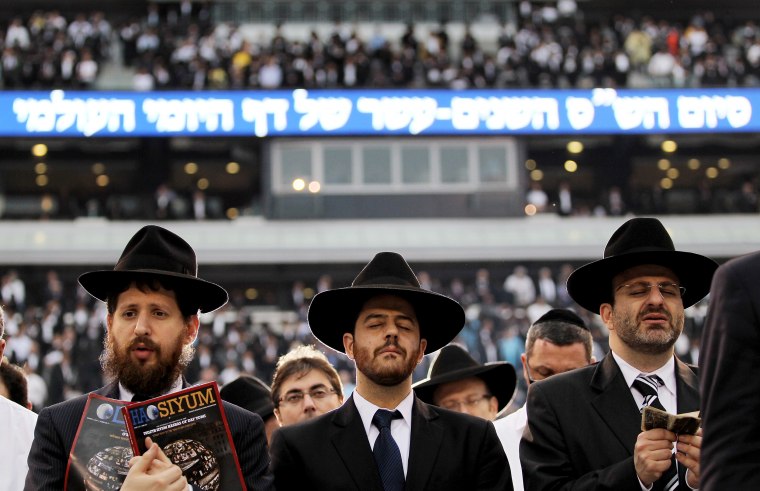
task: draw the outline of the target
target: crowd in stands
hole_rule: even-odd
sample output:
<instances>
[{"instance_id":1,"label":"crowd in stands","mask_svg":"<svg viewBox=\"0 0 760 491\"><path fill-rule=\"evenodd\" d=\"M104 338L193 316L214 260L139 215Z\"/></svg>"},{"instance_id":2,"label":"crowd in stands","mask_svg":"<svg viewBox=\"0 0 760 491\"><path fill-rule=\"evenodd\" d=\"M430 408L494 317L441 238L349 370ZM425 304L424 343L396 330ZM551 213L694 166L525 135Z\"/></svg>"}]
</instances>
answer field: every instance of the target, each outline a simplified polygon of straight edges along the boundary
<instances>
[{"instance_id":1,"label":"crowd in stands","mask_svg":"<svg viewBox=\"0 0 760 491\"><path fill-rule=\"evenodd\" d=\"M1 271L0 300L5 310L7 347L5 353L11 362L23 367L28 381L29 400L37 411L43 407L100 387L103 383L99 362L104 336L105 304L95 300L76 284L63 282L54 268L49 270L41 281L26 281L13 269ZM494 278L488 268L473 269L469 277L451 277L443 281L435 274L421 271L418 276L422 286L448 295L460 302L466 310L467 323L456 341L467 346L470 354L480 362L506 360L519 369L527 331L531 323L553 307L574 308L592 328L597 360L607 349L607 335L603 324L584 310L575 306L567 293L564 282L574 267L569 264L550 266L518 264L505 278ZM315 343L305 319L310 299L315 293L336 287L328 273L311 282L299 281L283 288L287 291L282 301L272 300L266 305L253 305L234 288L230 289L231 302L219 311L201 316L201 328L196 345L197 355L187 372L192 381L217 381L222 385L245 372L270 382L278 357L299 345ZM680 359L696 362L707 300L687 310L686 327L676 346ZM348 391L353 386L354 366L349 359L322 346L330 361L338 370ZM414 380L425 378L430 356L418 367ZM526 388L520 385L514 404L518 407L522 402Z\"/></svg>"},{"instance_id":2,"label":"crowd in stands","mask_svg":"<svg viewBox=\"0 0 760 491\"><path fill-rule=\"evenodd\" d=\"M524 88L529 87L678 87L753 86L760 84L760 27L754 19L720 17L711 12L684 12L681 21L620 14L603 20L583 21L583 13L566 0L559 10L550 4L522 1L515 22L504 23L496 43L484 43L469 29L455 42L450 37L445 22L421 35L412 23L400 38L391 38L380 29L364 37L348 24L338 24L328 37L312 32L308 39L287 39L279 28L269 40L253 39L235 24L213 21L208 6L183 2L175 9L161 10L153 3L144 17L113 26L101 11L68 19L56 11L37 12L26 18L18 17L0 25L0 47L4 88L90 88L104 62L121 62L134 69L134 89L252 89L354 87ZM120 43L121 50L111 50L114 42Z\"/></svg>"}]
</instances>

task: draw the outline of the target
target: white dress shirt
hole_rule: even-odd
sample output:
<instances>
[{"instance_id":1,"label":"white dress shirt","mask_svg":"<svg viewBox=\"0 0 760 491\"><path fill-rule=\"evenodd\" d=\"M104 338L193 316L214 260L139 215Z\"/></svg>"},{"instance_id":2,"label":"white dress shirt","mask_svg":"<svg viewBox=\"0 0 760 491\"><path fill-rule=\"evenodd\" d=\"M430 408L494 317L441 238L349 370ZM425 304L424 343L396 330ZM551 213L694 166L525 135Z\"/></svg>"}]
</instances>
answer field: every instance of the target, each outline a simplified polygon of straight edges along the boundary
<instances>
[{"instance_id":1,"label":"white dress shirt","mask_svg":"<svg viewBox=\"0 0 760 491\"><path fill-rule=\"evenodd\" d=\"M24 483L28 470L27 459L34 435L34 430L37 419L37 414L4 397L0 396L0 431L3 441L0 445L0 491L15 491L24 489Z\"/></svg>"},{"instance_id":2,"label":"white dress shirt","mask_svg":"<svg viewBox=\"0 0 760 491\"><path fill-rule=\"evenodd\" d=\"M379 435L379 429L372 424L372 420L375 414L378 409L386 409L392 411L398 410L401 414L402 418L392 420L391 427L391 434L399 449L402 461L405 477L407 474L411 434L412 410L414 402L414 395L412 390L396 408L381 408L368 401L360 395L358 391L354 390L353 395L354 403L361 417L368 440L371 448L373 448L375 441Z\"/></svg>"},{"instance_id":3,"label":"white dress shirt","mask_svg":"<svg viewBox=\"0 0 760 491\"><path fill-rule=\"evenodd\" d=\"M527 421L527 410L525 405L514 412L500 419L493 422L497 433L508 459L511 472L514 491L523 491L524 487L519 451L520 443Z\"/></svg>"}]
</instances>

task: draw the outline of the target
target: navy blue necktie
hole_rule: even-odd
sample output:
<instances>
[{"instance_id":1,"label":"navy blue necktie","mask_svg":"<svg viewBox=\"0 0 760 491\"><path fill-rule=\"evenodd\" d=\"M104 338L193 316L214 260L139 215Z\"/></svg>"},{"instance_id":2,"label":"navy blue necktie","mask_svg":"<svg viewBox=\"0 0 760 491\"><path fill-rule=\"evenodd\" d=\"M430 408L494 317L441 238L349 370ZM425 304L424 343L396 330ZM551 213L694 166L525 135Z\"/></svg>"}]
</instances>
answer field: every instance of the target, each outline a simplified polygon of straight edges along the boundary
<instances>
[{"instance_id":1,"label":"navy blue necktie","mask_svg":"<svg viewBox=\"0 0 760 491\"><path fill-rule=\"evenodd\" d=\"M379 409L373 417L372 422L379 430L379 435L374 444L373 453L383 485L384 491L401 491L404 489L405 479L400 451L395 441L392 436L390 426L392 420L402 418L400 411L393 411Z\"/></svg>"},{"instance_id":2,"label":"navy blue necktie","mask_svg":"<svg viewBox=\"0 0 760 491\"><path fill-rule=\"evenodd\" d=\"M642 394L644 400L640 408L641 412L647 406L651 406L661 410L665 410L658 396L658 388L664 384L661 378L655 375L651 376L640 375L633 381L633 387ZM679 478L675 456L671 456L671 465L654 484L653 491L658 490L671 491L676 489L679 484Z\"/></svg>"}]
</instances>

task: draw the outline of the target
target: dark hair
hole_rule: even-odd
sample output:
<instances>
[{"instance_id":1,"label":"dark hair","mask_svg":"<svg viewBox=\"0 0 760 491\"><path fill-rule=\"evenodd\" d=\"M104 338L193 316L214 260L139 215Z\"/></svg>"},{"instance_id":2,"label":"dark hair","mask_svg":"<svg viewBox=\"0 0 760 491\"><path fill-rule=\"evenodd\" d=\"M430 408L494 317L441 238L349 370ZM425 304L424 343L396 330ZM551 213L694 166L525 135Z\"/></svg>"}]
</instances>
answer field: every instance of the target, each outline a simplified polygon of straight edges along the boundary
<instances>
[{"instance_id":1,"label":"dark hair","mask_svg":"<svg viewBox=\"0 0 760 491\"><path fill-rule=\"evenodd\" d=\"M11 363L5 358L0 359L0 380L4 384L8 391L8 399L24 407L29 406L26 376L21 368Z\"/></svg>"},{"instance_id":2,"label":"dark hair","mask_svg":"<svg viewBox=\"0 0 760 491\"><path fill-rule=\"evenodd\" d=\"M532 349L537 339L542 339L558 346L565 346L577 343L582 343L585 349L587 361L591 360L593 349L593 341L590 331L573 324L567 322L557 321L549 321L531 326L528 332L526 342L526 352L527 356L531 355Z\"/></svg>"},{"instance_id":3,"label":"dark hair","mask_svg":"<svg viewBox=\"0 0 760 491\"><path fill-rule=\"evenodd\" d=\"M187 294L184 289L179 287L181 282L165 276L143 275L130 275L120 280L115 281L112 289L108 294L106 301L108 314L113 314L116 310L118 302L119 296L128 289L133 286L144 293L149 291L156 292L162 289L175 292L177 304L181 313L186 320L193 315L197 315L199 310L199 304L195 296Z\"/></svg>"},{"instance_id":4,"label":"dark hair","mask_svg":"<svg viewBox=\"0 0 760 491\"><path fill-rule=\"evenodd\" d=\"M279 407L280 391L283 383L289 378L293 376L303 376L312 370L321 370L327 377L331 386L342 399L343 395L343 389L339 374L329 362L324 354L316 349L314 346L309 345L307 346L300 346L280 357L277 363L271 387L272 399L275 407Z\"/></svg>"}]
</instances>

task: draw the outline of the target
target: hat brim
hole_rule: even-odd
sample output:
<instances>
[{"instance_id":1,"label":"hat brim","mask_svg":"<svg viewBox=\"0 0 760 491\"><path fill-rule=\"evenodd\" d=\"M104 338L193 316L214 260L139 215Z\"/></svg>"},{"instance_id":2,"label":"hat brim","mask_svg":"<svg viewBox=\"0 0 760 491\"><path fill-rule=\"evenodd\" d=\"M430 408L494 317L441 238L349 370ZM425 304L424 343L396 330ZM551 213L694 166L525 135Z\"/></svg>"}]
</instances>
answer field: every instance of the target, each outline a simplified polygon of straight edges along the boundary
<instances>
[{"instance_id":1,"label":"hat brim","mask_svg":"<svg viewBox=\"0 0 760 491\"><path fill-rule=\"evenodd\" d=\"M342 336L346 333L353 333L356 321L362 307L366 301L375 296L386 294L398 296L405 299L413 306L420 327L421 337L427 340L425 354L431 353L440 349L454 339L464 326L465 318L464 311L458 302L446 296L433 292L417 288L394 285L374 285L368 286L342 288L321 292L313 298L308 311L308 322L314 336L325 345L339 352L345 352Z\"/></svg>"},{"instance_id":2,"label":"hat brim","mask_svg":"<svg viewBox=\"0 0 760 491\"><path fill-rule=\"evenodd\" d=\"M701 300L709 293L713 274L718 266L716 262L709 258L698 254L681 251L641 251L613 256L589 263L577 269L568 277L567 284L568 293L578 305L596 314L600 314L600 308L602 304L611 302L613 298L612 283L614 277L625 270L638 265L650 264L662 266L672 270L686 291L682 298L684 307L687 308Z\"/></svg>"},{"instance_id":3,"label":"hat brim","mask_svg":"<svg viewBox=\"0 0 760 491\"><path fill-rule=\"evenodd\" d=\"M434 395L435 391L440 385L472 377L477 377L483 379L488 388L497 399L499 412L506 408L512 399L516 388L517 381L515 368L509 362L495 362L453 371L419 381L412 386L417 396L426 403L433 404Z\"/></svg>"},{"instance_id":4,"label":"hat brim","mask_svg":"<svg viewBox=\"0 0 760 491\"><path fill-rule=\"evenodd\" d=\"M214 283L192 276L164 271L145 269L141 270L120 271L106 270L88 272L81 275L78 279L80 285L92 296L97 299L105 302L113 290L114 284L118 284L132 277L150 276L170 278L182 287L181 295L190 297L197 305L201 313L211 312L223 306L228 300L228 295L225 289Z\"/></svg>"}]
</instances>

